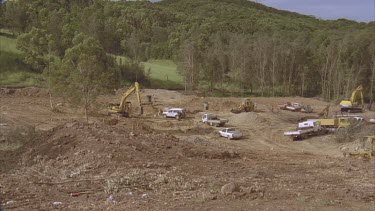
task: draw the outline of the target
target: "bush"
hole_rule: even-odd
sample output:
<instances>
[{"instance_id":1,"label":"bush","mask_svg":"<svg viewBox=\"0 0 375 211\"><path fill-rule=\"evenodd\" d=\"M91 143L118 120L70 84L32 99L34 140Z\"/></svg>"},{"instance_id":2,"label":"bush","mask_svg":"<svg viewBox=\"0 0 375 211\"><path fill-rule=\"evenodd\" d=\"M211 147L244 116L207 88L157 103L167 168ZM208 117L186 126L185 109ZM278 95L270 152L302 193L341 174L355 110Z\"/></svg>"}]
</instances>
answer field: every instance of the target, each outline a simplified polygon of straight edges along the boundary
<instances>
[{"instance_id":1,"label":"bush","mask_svg":"<svg viewBox=\"0 0 375 211\"><path fill-rule=\"evenodd\" d=\"M354 119L350 121L350 125L348 127L344 128L339 128L337 132L335 134L335 140L339 143L343 143L352 142L359 138L360 137L363 130L363 126L362 128L363 123L355 120L356 119Z\"/></svg>"},{"instance_id":2,"label":"bush","mask_svg":"<svg viewBox=\"0 0 375 211\"><path fill-rule=\"evenodd\" d=\"M118 66L120 78L121 83L128 82L134 82L136 81L141 83L144 85L148 85L149 83L148 77L147 79L144 69L144 66L135 62L129 61L124 62L126 63L120 64Z\"/></svg>"}]
</instances>

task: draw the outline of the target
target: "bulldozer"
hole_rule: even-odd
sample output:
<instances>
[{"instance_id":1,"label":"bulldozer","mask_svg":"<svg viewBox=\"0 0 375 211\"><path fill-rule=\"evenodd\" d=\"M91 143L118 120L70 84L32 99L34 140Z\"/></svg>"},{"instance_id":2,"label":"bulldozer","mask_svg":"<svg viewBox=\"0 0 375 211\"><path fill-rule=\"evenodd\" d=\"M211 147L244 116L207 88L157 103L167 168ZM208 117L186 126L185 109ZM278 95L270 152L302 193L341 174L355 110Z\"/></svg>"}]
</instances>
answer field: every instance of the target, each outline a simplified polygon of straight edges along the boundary
<instances>
[{"instance_id":1,"label":"bulldozer","mask_svg":"<svg viewBox=\"0 0 375 211\"><path fill-rule=\"evenodd\" d=\"M348 155L352 157L360 157L368 159L374 158L375 156L375 135L371 135L373 136L366 136L362 139L361 144L359 148L353 152L350 152Z\"/></svg>"},{"instance_id":2,"label":"bulldozer","mask_svg":"<svg viewBox=\"0 0 375 211\"><path fill-rule=\"evenodd\" d=\"M120 103L115 104L111 103L109 104L108 108L110 115L111 113L115 113L119 114L124 117L129 117L131 112L132 112L132 106L131 102L125 100L133 93L136 93L138 102L140 107L140 115L143 114L143 105L141 100L139 84L140 83L136 82L134 84L125 91L121 99Z\"/></svg>"},{"instance_id":3,"label":"bulldozer","mask_svg":"<svg viewBox=\"0 0 375 211\"><path fill-rule=\"evenodd\" d=\"M237 108L235 108L231 109L231 112L236 114L244 112L250 112L255 111L255 104L248 98L244 99L243 99L239 107Z\"/></svg>"},{"instance_id":4,"label":"bulldozer","mask_svg":"<svg viewBox=\"0 0 375 211\"><path fill-rule=\"evenodd\" d=\"M364 102L363 91L363 87L364 86L360 85L352 92L350 99L345 99L340 102L340 108L341 112L343 112L358 113L363 112ZM357 100L357 95L359 95L359 100Z\"/></svg>"}]
</instances>

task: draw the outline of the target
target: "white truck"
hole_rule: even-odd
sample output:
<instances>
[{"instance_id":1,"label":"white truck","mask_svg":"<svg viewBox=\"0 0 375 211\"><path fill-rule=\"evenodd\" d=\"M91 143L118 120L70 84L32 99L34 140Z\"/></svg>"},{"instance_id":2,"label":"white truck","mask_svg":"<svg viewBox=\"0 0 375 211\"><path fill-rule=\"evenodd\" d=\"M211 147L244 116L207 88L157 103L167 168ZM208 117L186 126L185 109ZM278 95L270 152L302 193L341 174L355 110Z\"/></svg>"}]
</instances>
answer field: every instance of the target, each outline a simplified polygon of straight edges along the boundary
<instances>
[{"instance_id":1,"label":"white truck","mask_svg":"<svg viewBox=\"0 0 375 211\"><path fill-rule=\"evenodd\" d=\"M166 118L173 118L180 119L185 117L186 115L186 109L182 108L170 108L168 109L161 114Z\"/></svg>"},{"instance_id":2,"label":"white truck","mask_svg":"<svg viewBox=\"0 0 375 211\"><path fill-rule=\"evenodd\" d=\"M234 128L226 128L224 129L219 131L220 136L228 138L229 140L234 139L238 139L242 137L243 135L242 133L238 131Z\"/></svg>"},{"instance_id":3,"label":"white truck","mask_svg":"<svg viewBox=\"0 0 375 211\"><path fill-rule=\"evenodd\" d=\"M296 131L286 132L284 132L284 136L289 136L293 138L293 140L305 139L306 138L310 136L319 135L327 133L328 131L327 129L322 127L319 125L319 121L313 120L310 120L306 121L298 123L298 127Z\"/></svg>"},{"instance_id":4,"label":"white truck","mask_svg":"<svg viewBox=\"0 0 375 211\"><path fill-rule=\"evenodd\" d=\"M220 127L218 126L223 126L229 121L226 119L221 119L216 116L217 115L208 114L204 114L202 118L202 122L210 125L213 126Z\"/></svg>"}]
</instances>

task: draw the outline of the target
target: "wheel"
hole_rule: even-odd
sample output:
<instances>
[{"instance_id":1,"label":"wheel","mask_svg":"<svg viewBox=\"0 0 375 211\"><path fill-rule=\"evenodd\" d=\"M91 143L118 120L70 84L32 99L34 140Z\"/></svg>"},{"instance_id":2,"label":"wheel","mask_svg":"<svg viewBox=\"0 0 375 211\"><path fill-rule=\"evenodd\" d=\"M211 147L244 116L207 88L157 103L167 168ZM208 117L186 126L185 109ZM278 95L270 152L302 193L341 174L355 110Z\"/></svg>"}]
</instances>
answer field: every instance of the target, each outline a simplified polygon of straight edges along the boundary
<instances>
[{"instance_id":1,"label":"wheel","mask_svg":"<svg viewBox=\"0 0 375 211\"><path fill-rule=\"evenodd\" d=\"M229 136L226 138L229 140L231 140L231 137Z\"/></svg>"},{"instance_id":2,"label":"wheel","mask_svg":"<svg viewBox=\"0 0 375 211\"><path fill-rule=\"evenodd\" d=\"M178 120L180 120L180 116L178 114L175 118Z\"/></svg>"},{"instance_id":3,"label":"wheel","mask_svg":"<svg viewBox=\"0 0 375 211\"><path fill-rule=\"evenodd\" d=\"M163 115L165 119L166 117L167 119L167 115L166 114Z\"/></svg>"},{"instance_id":4,"label":"wheel","mask_svg":"<svg viewBox=\"0 0 375 211\"><path fill-rule=\"evenodd\" d=\"M211 127L212 125L213 127L213 123L212 122L209 123Z\"/></svg>"}]
</instances>

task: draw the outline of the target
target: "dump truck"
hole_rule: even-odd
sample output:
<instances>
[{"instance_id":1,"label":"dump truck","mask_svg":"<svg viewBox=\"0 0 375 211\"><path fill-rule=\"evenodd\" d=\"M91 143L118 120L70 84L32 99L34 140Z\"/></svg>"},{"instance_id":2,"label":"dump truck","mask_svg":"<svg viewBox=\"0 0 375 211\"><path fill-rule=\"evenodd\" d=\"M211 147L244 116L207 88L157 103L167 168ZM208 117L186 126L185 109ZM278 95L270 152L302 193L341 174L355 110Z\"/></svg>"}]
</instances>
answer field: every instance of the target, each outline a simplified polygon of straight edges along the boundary
<instances>
[{"instance_id":1,"label":"dump truck","mask_svg":"<svg viewBox=\"0 0 375 211\"><path fill-rule=\"evenodd\" d=\"M363 121L363 118L361 117L337 117L339 118L323 119L308 119L314 121L318 121L321 127L323 127L327 129L335 131L335 130L348 127L351 123L351 121L359 121L357 122Z\"/></svg>"},{"instance_id":2,"label":"dump truck","mask_svg":"<svg viewBox=\"0 0 375 211\"><path fill-rule=\"evenodd\" d=\"M328 131L327 129L321 126L319 121L313 120L309 120L307 121L306 121L298 123L298 127L297 127L296 131L284 132L284 136L288 136L292 138L294 140L298 140L307 138L310 136L321 135L327 133Z\"/></svg>"},{"instance_id":3,"label":"dump truck","mask_svg":"<svg viewBox=\"0 0 375 211\"><path fill-rule=\"evenodd\" d=\"M221 119L216 116L217 115L208 114L204 114L202 118L202 122L212 126L220 127L218 126L223 126L229 121L226 119Z\"/></svg>"}]
</instances>

